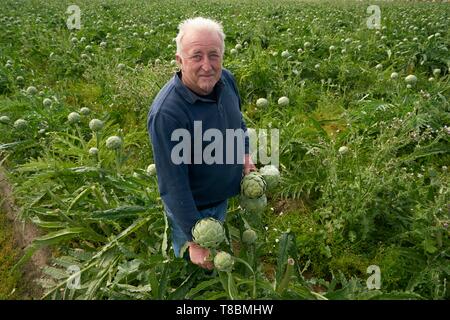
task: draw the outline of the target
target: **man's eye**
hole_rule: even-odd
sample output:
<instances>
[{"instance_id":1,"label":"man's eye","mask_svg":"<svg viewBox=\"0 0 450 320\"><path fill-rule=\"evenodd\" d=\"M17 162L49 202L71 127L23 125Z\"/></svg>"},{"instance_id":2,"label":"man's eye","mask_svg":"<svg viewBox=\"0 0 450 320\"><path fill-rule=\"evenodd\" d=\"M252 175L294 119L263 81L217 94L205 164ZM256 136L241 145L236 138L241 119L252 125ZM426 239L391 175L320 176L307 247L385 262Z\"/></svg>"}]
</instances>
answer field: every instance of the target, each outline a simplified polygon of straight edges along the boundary
<instances>
[{"instance_id":1,"label":"man's eye","mask_svg":"<svg viewBox=\"0 0 450 320\"><path fill-rule=\"evenodd\" d=\"M194 55L192 58L194 59L192 60L199 61L201 60L201 56L199 55Z\"/></svg>"},{"instance_id":2,"label":"man's eye","mask_svg":"<svg viewBox=\"0 0 450 320\"><path fill-rule=\"evenodd\" d=\"M217 54L213 54L209 55L210 60L211 59L214 59L215 60L219 58L219 55Z\"/></svg>"}]
</instances>

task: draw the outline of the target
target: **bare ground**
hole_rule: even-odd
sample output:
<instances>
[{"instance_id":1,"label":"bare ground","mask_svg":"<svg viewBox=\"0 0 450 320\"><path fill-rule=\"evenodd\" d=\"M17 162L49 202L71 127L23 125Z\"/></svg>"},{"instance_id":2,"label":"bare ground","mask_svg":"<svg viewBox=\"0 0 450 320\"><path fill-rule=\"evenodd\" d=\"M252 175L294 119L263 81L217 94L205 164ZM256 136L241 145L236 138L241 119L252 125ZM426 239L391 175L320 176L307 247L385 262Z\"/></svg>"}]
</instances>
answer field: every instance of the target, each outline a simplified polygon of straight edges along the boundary
<instances>
[{"instance_id":1,"label":"bare ground","mask_svg":"<svg viewBox=\"0 0 450 320\"><path fill-rule=\"evenodd\" d=\"M20 210L15 204L11 186L8 182L4 168L0 166L0 198L4 200L1 203L2 211L6 213L7 218L12 222L14 239L14 246L23 252L26 247L32 243L33 239L40 236L40 232L33 224L26 222L22 222L18 217ZM24 294L23 299L39 299L43 294L42 288L37 284L35 280L39 279L42 275L41 271L42 267L46 265L50 257L50 251L44 248L37 251L32 257L29 262L24 265L22 269L23 273L22 281L25 285L27 292Z\"/></svg>"}]
</instances>

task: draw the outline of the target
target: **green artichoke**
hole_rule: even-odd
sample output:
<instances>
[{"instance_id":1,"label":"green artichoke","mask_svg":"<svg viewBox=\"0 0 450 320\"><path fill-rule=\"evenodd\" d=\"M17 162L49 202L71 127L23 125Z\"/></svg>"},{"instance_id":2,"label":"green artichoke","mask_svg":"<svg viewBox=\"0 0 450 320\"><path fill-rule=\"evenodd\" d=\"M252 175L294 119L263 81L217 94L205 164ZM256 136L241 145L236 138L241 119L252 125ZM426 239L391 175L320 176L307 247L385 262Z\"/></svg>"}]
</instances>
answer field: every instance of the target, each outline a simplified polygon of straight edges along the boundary
<instances>
[{"instance_id":1,"label":"green artichoke","mask_svg":"<svg viewBox=\"0 0 450 320\"><path fill-rule=\"evenodd\" d=\"M37 94L38 90L37 91L36 87L32 86L29 86L26 91L26 93L30 95L34 95Z\"/></svg>"},{"instance_id":2,"label":"green artichoke","mask_svg":"<svg viewBox=\"0 0 450 320\"><path fill-rule=\"evenodd\" d=\"M255 231L251 229L248 229L244 231L242 235L242 241L247 244L253 244L257 239L257 235Z\"/></svg>"},{"instance_id":3,"label":"green artichoke","mask_svg":"<svg viewBox=\"0 0 450 320\"><path fill-rule=\"evenodd\" d=\"M18 130L25 130L27 128L28 124L29 123L25 120L23 119L19 119L14 122L14 127Z\"/></svg>"},{"instance_id":4,"label":"green artichoke","mask_svg":"<svg viewBox=\"0 0 450 320\"><path fill-rule=\"evenodd\" d=\"M121 138L117 136L110 136L106 141L106 146L108 149L112 149L114 150L118 149L122 146L122 142L123 143Z\"/></svg>"},{"instance_id":5,"label":"green artichoke","mask_svg":"<svg viewBox=\"0 0 450 320\"><path fill-rule=\"evenodd\" d=\"M101 130L102 129L104 125L103 121L102 121L98 119L92 119L89 123L89 127L92 131L96 132Z\"/></svg>"},{"instance_id":6,"label":"green artichoke","mask_svg":"<svg viewBox=\"0 0 450 320\"><path fill-rule=\"evenodd\" d=\"M155 164L151 164L147 167L146 171L149 176L152 176L156 174L156 168Z\"/></svg>"},{"instance_id":7,"label":"green artichoke","mask_svg":"<svg viewBox=\"0 0 450 320\"><path fill-rule=\"evenodd\" d=\"M228 253L223 251L219 251L216 255L214 259L214 265L218 271L230 272L233 270L234 260L232 256Z\"/></svg>"},{"instance_id":8,"label":"green artichoke","mask_svg":"<svg viewBox=\"0 0 450 320\"><path fill-rule=\"evenodd\" d=\"M10 123L10 118L7 116L1 116L0 119L0 123L6 124Z\"/></svg>"},{"instance_id":9,"label":"green artichoke","mask_svg":"<svg viewBox=\"0 0 450 320\"><path fill-rule=\"evenodd\" d=\"M90 109L86 107L82 107L80 110L80 113L85 116L89 115L91 111Z\"/></svg>"},{"instance_id":10,"label":"green artichoke","mask_svg":"<svg viewBox=\"0 0 450 320\"><path fill-rule=\"evenodd\" d=\"M75 112L71 112L68 116L68 119L69 123L74 124L80 122L81 118L79 113Z\"/></svg>"},{"instance_id":11,"label":"green artichoke","mask_svg":"<svg viewBox=\"0 0 450 320\"><path fill-rule=\"evenodd\" d=\"M278 169L273 165L266 165L260 169L260 173L265 181L266 182L268 191L272 191L276 188L279 183L280 179L280 173Z\"/></svg>"},{"instance_id":12,"label":"green artichoke","mask_svg":"<svg viewBox=\"0 0 450 320\"><path fill-rule=\"evenodd\" d=\"M251 172L245 176L244 177L241 182L241 194L248 198L253 199L260 198L265 193L266 189L266 183L260 174L256 172Z\"/></svg>"},{"instance_id":13,"label":"green artichoke","mask_svg":"<svg viewBox=\"0 0 450 320\"><path fill-rule=\"evenodd\" d=\"M263 212L267 205L267 197L264 195L260 197L255 199L251 199L247 197L241 195L239 199L240 201L240 206L245 210L250 213L258 214Z\"/></svg>"},{"instance_id":14,"label":"green artichoke","mask_svg":"<svg viewBox=\"0 0 450 320\"><path fill-rule=\"evenodd\" d=\"M225 239L225 233L224 228L221 222L213 218L210 217L199 220L195 225L192 231L193 241L199 245L205 248L214 249L218 247Z\"/></svg>"}]
</instances>

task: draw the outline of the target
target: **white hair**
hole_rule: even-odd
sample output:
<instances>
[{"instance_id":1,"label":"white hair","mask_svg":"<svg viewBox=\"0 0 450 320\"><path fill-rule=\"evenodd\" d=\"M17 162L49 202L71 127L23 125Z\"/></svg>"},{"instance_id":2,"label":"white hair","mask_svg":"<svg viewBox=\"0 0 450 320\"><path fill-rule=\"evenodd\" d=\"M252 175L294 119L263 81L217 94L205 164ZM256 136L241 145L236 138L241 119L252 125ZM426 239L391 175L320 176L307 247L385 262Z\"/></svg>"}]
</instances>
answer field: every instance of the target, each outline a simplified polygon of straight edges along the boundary
<instances>
[{"instance_id":1,"label":"white hair","mask_svg":"<svg viewBox=\"0 0 450 320\"><path fill-rule=\"evenodd\" d=\"M182 51L182 39L185 34L193 30L199 31L200 30L207 30L213 32L217 32L218 35L221 41L221 50L222 56L225 50L225 46L224 39L225 41L225 36L222 25L218 22L214 20L207 18L199 17L187 19L180 23L178 27L179 31L176 38L175 37L177 48L177 54L181 55Z\"/></svg>"}]
</instances>

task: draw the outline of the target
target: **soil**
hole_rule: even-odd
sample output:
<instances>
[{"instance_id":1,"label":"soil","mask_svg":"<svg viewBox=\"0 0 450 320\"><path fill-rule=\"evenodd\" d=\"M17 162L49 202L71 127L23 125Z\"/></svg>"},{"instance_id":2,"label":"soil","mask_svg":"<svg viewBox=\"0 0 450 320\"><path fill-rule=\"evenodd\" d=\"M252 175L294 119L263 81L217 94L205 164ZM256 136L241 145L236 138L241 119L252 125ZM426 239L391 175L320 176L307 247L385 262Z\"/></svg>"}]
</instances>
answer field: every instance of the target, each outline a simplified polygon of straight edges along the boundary
<instances>
[{"instance_id":1,"label":"soil","mask_svg":"<svg viewBox=\"0 0 450 320\"><path fill-rule=\"evenodd\" d=\"M2 211L6 213L6 217L11 221L13 228L14 242L14 246L23 252L29 244L30 245L35 238L40 236L39 230L31 223L21 221L19 218L20 209L15 204L12 188L7 179L4 168L0 167L0 195ZM23 274L22 281L25 286L26 290L22 299L39 299L43 294L43 290L35 281L43 276L41 270L46 264L50 257L50 251L44 248L37 251L28 262L22 268Z\"/></svg>"}]
</instances>

